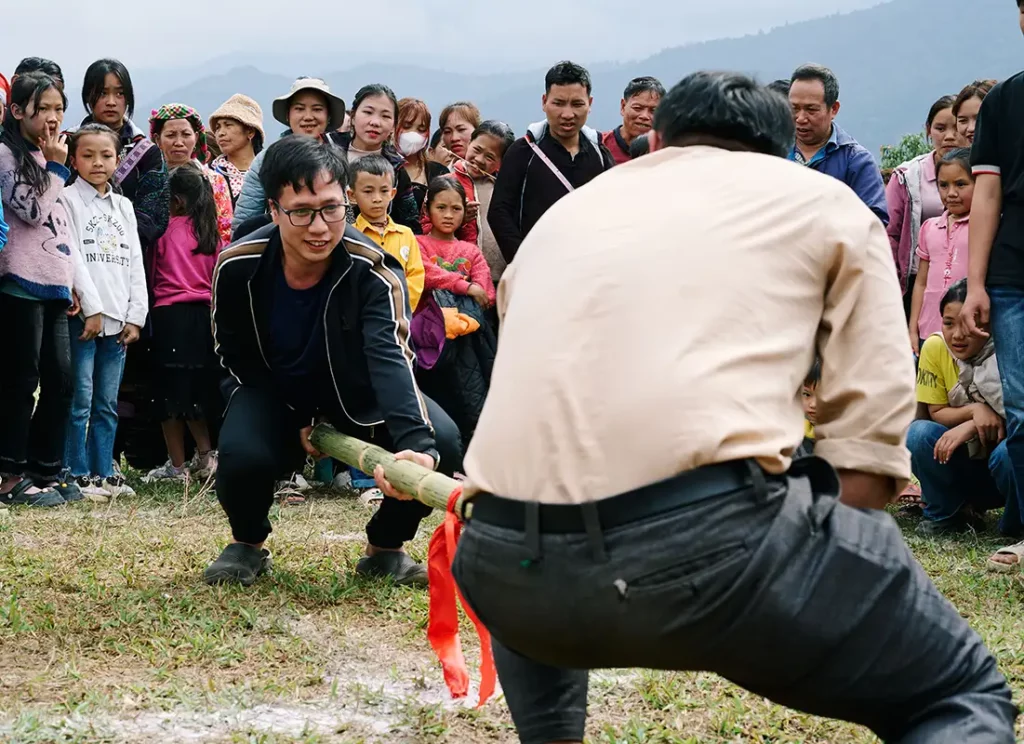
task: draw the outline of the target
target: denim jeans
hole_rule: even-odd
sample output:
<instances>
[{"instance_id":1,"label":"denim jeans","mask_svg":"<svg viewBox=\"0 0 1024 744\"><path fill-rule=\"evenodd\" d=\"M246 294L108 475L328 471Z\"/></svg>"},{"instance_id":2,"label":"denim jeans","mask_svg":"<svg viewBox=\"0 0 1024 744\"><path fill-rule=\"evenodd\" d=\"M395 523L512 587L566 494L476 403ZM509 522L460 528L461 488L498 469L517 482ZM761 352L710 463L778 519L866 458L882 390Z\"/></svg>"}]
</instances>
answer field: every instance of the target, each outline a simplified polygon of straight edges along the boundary
<instances>
[{"instance_id":1,"label":"denim jeans","mask_svg":"<svg viewBox=\"0 0 1024 744\"><path fill-rule=\"evenodd\" d=\"M1013 514L1024 514L1024 411L1024 289L1004 286L988 288L991 304L991 326L1003 389L1003 397L1007 421L1007 451L1016 482L1016 504ZM1007 512L1012 511L1008 504Z\"/></svg>"},{"instance_id":2,"label":"denim jeans","mask_svg":"<svg viewBox=\"0 0 1024 744\"><path fill-rule=\"evenodd\" d=\"M67 420L72 396L71 363L66 302L24 299L0 292L0 344L5 350L0 368L0 472L36 476L49 480L57 477L62 469ZM38 402L33 398L38 387Z\"/></svg>"},{"instance_id":3,"label":"denim jeans","mask_svg":"<svg viewBox=\"0 0 1024 744\"><path fill-rule=\"evenodd\" d=\"M1016 500L1016 484L1005 441L999 444L986 459L970 459L967 446L963 445L954 452L948 463L942 464L934 458L934 446L949 429L935 421L918 420L912 423L908 432L907 447L911 454L913 471L920 481L925 508L925 518L936 522L956 519L963 507L970 505L977 511L999 508ZM1014 534L1020 526L1016 524L1006 524L1008 533Z\"/></svg>"},{"instance_id":4,"label":"denim jeans","mask_svg":"<svg viewBox=\"0 0 1024 744\"><path fill-rule=\"evenodd\" d=\"M125 363L125 349L116 336L103 337L88 341L78 340L83 328L83 322L76 317L69 322L74 383L74 392L67 432L65 451L65 464L73 477L92 476L107 478L113 475L114 445L118 420L117 412L118 394Z\"/></svg>"}]
</instances>

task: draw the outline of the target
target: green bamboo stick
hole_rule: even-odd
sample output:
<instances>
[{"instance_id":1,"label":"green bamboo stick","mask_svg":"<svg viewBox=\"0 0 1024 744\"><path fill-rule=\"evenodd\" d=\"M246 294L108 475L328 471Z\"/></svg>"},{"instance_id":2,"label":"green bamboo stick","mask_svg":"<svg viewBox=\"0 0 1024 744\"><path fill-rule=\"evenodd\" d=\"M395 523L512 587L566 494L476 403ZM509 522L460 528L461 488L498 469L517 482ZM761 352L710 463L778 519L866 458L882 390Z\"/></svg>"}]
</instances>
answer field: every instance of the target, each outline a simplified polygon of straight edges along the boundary
<instances>
[{"instance_id":1,"label":"green bamboo stick","mask_svg":"<svg viewBox=\"0 0 1024 744\"><path fill-rule=\"evenodd\" d=\"M387 480L398 490L435 509L447 510L449 496L460 484L454 479L422 467L413 462L396 460L393 454L381 448L339 432L327 424L320 424L313 431L309 440L319 451L361 471L371 476L378 464L383 466ZM456 514L462 514L463 501L461 496L456 507Z\"/></svg>"}]
</instances>

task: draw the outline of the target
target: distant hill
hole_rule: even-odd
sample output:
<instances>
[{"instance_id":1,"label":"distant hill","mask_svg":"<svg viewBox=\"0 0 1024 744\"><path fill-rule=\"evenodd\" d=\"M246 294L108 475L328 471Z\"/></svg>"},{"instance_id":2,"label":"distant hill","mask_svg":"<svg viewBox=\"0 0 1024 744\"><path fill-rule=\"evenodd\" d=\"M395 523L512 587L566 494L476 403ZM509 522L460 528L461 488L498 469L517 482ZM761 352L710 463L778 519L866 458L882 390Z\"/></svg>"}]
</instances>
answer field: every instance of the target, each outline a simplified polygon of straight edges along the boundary
<instances>
[{"instance_id":1,"label":"distant hill","mask_svg":"<svg viewBox=\"0 0 1024 744\"><path fill-rule=\"evenodd\" d=\"M655 75L669 86L695 69L729 69L752 73L765 82L789 75L797 65L811 60L830 66L839 77L841 86L840 124L875 154L883 144L896 143L902 134L920 129L930 104L941 95L955 92L974 79L989 77L1002 79L1024 67L1024 42L1016 23L1017 12L1004 0L896 0L873 8L779 27L770 32L673 48L641 61L592 67L595 101L590 123L601 130L618 124L620 93L628 80L639 75ZM340 72L322 71L322 75L349 105L353 94L364 83L385 82L401 96L422 97L436 115L445 104L458 99L474 100L487 118L505 119L520 133L531 122L539 119L544 70L556 60L539 60L535 72L491 75L456 74L407 65L366 66ZM211 76L182 75L188 82L138 106L139 120L160 103L179 101L193 105L206 116L231 95L241 91L256 98L264 108L268 136L282 129L270 116L271 99L286 92L295 74L312 74L307 70L265 72L250 65ZM151 79L168 80L164 70Z\"/></svg>"}]
</instances>

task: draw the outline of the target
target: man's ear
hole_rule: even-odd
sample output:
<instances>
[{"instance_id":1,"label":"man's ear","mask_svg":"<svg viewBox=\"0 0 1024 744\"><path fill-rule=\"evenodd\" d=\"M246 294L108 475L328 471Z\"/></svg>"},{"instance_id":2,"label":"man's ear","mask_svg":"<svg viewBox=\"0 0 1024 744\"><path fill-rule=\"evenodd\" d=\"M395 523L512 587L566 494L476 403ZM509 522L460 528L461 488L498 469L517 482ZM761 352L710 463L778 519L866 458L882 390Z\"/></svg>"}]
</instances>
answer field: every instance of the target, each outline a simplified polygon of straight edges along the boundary
<instances>
[{"instance_id":1,"label":"man's ear","mask_svg":"<svg viewBox=\"0 0 1024 744\"><path fill-rule=\"evenodd\" d=\"M277 207L276 203L272 200L268 200L268 211L274 224L280 226L280 222L281 214Z\"/></svg>"},{"instance_id":2,"label":"man's ear","mask_svg":"<svg viewBox=\"0 0 1024 744\"><path fill-rule=\"evenodd\" d=\"M831 114L834 119L839 113L842 104L838 101L836 101L831 110Z\"/></svg>"}]
</instances>

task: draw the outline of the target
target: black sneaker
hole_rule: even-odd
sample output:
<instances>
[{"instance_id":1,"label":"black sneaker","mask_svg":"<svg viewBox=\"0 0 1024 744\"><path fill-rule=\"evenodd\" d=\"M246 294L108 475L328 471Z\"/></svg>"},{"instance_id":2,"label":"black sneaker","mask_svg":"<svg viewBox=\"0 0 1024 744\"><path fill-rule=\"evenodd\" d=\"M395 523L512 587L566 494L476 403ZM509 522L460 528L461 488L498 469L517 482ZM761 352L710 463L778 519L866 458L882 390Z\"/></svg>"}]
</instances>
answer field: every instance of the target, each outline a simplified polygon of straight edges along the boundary
<instances>
[{"instance_id":1,"label":"black sneaker","mask_svg":"<svg viewBox=\"0 0 1024 744\"><path fill-rule=\"evenodd\" d=\"M428 575L427 568L423 565L418 563L406 553L397 551L385 551L372 556L363 557L357 564L356 573L362 576L378 578L391 577L397 585L428 587Z\"/></svg>"},{"instance_id":2,"label":"black sneaker","mask_svg":"<svg viewBox=\"0 0 1024 744\"><path fill-rule=\"evenodd\" d=\"M239 543L234 543L227 545L216 561L207 568L204 573L204 579L207 584L239 583L246 587L253 584L259 576L269 571L272 565L271 552L266 549L258 549L251 546Z\"/></svg>"}]
</instances>

